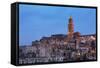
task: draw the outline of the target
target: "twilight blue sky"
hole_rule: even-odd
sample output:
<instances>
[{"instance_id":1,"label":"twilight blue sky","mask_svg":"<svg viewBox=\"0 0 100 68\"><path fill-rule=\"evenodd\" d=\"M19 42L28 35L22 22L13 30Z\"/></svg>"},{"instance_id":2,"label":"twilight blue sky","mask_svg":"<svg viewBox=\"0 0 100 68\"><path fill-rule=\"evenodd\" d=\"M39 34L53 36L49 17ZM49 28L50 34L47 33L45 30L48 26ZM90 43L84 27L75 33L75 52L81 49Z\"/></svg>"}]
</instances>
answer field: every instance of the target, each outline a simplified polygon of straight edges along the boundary
<instances>
[{"instance_id":1,"label":"twilight blue sky","mask_svg":"<svg viewBox=\"0 0 100 68\"><path fill-rule=\"evenodd\" d=\"M75 32L78 31L82 34L92 34L96 32L96 10L92 8L93 9L89 8L83 8L67 7L46 6L32 5L28 5L20 4L19 7L19 45L31 45L32 41L37 40L38 40L44 36L48 36L47 37L52 35L53 34L67 34L68 28L68 20L70 16L72 16L74 25L74 30Z\"/></svg>"}]
</instances>

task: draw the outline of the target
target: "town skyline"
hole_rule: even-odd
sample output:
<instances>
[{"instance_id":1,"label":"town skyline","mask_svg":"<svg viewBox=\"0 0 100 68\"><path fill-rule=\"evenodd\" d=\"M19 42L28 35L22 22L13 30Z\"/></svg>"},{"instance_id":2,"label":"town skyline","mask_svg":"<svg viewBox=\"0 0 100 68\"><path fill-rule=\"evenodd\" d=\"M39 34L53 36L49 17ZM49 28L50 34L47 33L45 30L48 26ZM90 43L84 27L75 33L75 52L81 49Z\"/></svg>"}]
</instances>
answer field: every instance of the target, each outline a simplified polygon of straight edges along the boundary
<instances>
[{"instance_id":1,"label":"town skyline","mask_svg":"<svg viewBox=\"0 0 100 68\"><path fill-rule=\"evenodd\" d=\"M20 15L20 20L19 27L20 25L19 34L19 45L27 45L32 43L32 41L41 39L41 38L45 36L46 37L48 37L54 34L63 34L67 35L68 29L68 20L70 16L72 16L74 25L75 25L75 32L79 31L82 35L89 34L95 34L96 30L96 17L95 19L96 14L94 13L96 13L95 9L83 8L73 8L69 7L65 8L61 7L59 9L59 7L41 6L32 6L20 5L20 10L19 17ZM32 9L30 8L35 7ZM48 12L49 11L51 12Z\"/></svg>"}]
</instances>

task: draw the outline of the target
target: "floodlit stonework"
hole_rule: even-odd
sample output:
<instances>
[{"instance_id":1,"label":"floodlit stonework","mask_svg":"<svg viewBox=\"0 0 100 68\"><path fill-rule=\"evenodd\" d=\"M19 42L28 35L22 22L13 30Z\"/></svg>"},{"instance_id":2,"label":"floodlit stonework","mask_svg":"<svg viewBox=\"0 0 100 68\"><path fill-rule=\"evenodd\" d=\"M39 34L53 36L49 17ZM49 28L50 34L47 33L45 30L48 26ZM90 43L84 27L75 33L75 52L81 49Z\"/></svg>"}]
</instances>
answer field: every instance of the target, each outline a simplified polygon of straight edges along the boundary
<instances>
[{"instance_id":1,"label":"floodlit stonework","mask_svg":"<svg viewBox=\"0 0 100 68\"><path fill-rule=\"evenodd\" d=\"M68 31L66 35L62 34L51 35L50 37L43 37L39 40L33 41L32 42L31 46L20 46L19 49L19 62L20 64L35 63L43 63L56 62L60 62L75 61L96 60L96 34L82 35L78 32L74 32L74 26L72 17L69 18Z\"/></svg>"}]
</instances>

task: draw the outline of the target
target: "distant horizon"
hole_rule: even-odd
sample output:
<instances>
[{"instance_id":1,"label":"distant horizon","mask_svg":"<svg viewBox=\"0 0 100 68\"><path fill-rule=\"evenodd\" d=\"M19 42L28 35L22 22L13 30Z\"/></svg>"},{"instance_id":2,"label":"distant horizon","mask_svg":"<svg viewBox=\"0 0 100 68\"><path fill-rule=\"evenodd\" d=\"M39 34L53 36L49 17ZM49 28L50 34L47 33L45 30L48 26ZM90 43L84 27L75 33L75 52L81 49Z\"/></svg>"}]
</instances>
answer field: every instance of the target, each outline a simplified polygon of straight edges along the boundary
<instances>
[{"instance_id":1,"label":"distant horizon","mask_svg":"<svg viewBox=\"0 0 100 68\"><path fill-rule=\"evenodd\" d=\"M80 32L82 36L83 35L96 34L96 9L86 8L64 7L48 6L31 5L21 5L20 3L19 8L19 46L26 45L31 45L32 43L32 41L38 40L42 38L43 37L50 37L52 35L58 34L62 34L67 35L68 29L68 20L70 16L72 16L74 25L74 32Z\"/></svg>"}]
</instances>

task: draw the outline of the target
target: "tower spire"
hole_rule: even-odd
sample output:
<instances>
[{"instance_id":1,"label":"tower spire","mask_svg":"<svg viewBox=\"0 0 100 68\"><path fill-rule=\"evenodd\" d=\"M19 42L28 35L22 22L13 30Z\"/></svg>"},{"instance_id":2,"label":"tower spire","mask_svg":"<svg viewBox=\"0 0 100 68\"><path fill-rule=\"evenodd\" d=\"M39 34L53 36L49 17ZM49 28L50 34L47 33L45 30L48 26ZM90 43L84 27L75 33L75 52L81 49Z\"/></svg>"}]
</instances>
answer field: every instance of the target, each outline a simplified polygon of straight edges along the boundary
<instances>
[{"instance_id":1,"label":"tower spire","mask_svg":"<svg viewBox=\"0 0 100 68\"><path fill-rule=\"evenodd\" d=\"M72 16L69 17L68 30L68 36L71 38L73 36L74 30L74 26Z\"/></svg>"},{"instance_id":2,"label":"tower spire","mask_svg":"<svg viewBox=\"0 0 100 68\"><path fill-rule=\"evenodd\" d=\"M72 16L70 16L68 26L68 32L73 33L74 31L74 26Z\"/></svg>"},{"instance_id":3,"label":"tower spire","mask_svg":"<svg viewBox=\"0 0 100 68\"><path fill-rule=\"evenodd\" d=\"M72 19L72 16L70 16L70 19Z\"/></svg>"}]
</instances>

